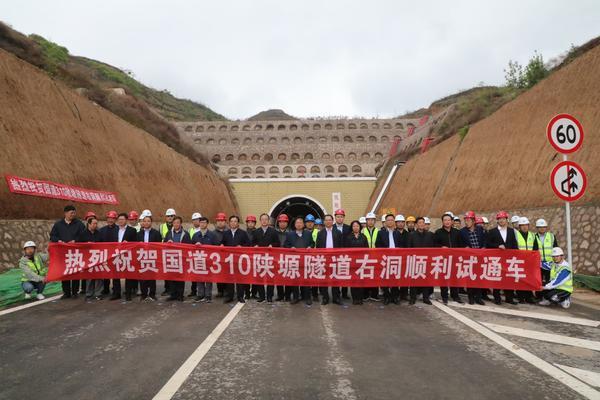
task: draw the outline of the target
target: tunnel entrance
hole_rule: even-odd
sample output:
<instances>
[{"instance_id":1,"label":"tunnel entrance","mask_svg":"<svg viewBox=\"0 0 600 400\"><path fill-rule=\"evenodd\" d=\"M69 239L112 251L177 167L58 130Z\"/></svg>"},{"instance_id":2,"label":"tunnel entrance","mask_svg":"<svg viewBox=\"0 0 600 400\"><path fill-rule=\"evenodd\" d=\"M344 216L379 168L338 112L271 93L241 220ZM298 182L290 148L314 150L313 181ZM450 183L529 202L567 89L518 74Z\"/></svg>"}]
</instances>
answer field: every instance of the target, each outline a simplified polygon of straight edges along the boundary
<instances>
[{"instance_id":1,"label":"tunnel entrance","mask_svg":"<svg viewBox=\"0 0 600 400\"><path fill-rule=\"evenodd\" d=\"M304 217L309 214L313 215L317 218L324 219L325 211L322 207L316 200L300 195L295 195L282 199L276 203L271 210L270 214L272 221L276 221L277 217L281 214L287 214L290 218L290 220L297 216Z\"/></svg>"}]
</instances>

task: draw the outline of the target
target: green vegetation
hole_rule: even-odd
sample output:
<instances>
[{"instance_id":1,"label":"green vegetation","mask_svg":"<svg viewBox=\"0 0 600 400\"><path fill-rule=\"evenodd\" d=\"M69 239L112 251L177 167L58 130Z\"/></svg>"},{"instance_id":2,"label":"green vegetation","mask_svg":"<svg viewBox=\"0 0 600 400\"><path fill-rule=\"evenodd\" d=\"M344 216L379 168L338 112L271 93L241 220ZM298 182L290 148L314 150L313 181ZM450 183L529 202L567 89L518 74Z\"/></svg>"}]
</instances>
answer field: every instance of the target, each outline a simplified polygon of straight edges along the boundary
<instances>
[{"instance_id":1,"label":"green vegetation","mask_svg":"<svg viewBox=\"0 0 600 400\"><path fill-rule=\"evenodd\" d=\"M544 63L543 58L541 54L535 52L534 54L525 67L521 66L518 62L510 60L507 69L504 70L506 82L506 87L514 89L528 89L532 87L550 74Z\"/></svg>"},{"instance_id":2,"label":"green vegetation","mask_svg":"<svg viewBox=\"0 0 600 400\"><path fill-rule=\"evenodd\" d=\"M458 130L458 134L460 138L461 142L465 138L468 132L470 127L467 125L466 125Z\"/></svg>"},{"instance_id":3,"label":"green vegetation","mask_svg":"<svg viewBox=\"0 0 600 400\"><path fill-rule=\"evenodd\" d=\"M39 45L42 51L46 65L48 70L51 74L55 74L59 66L66 64L69 60L69 53L68 49L44 38L41 36L34 34L28 36Z\"/></svg>"}]
</instances>

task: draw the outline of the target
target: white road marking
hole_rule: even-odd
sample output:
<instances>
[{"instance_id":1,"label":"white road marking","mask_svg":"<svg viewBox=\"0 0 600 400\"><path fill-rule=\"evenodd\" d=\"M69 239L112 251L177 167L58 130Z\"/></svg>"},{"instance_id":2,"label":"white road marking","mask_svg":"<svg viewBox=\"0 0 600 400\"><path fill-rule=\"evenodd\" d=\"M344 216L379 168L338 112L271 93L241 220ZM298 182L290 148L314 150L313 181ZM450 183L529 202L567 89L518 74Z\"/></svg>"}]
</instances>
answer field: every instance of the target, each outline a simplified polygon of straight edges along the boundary
<instances>
[{"instance_id":1,"label":"white road marking","mask_svg":"<svg viewBox=\"0 0 600 400\"><path fill-rule=\"evenodd\" d=\"M531 353L521 348L515 344L489 329L473 320L455 311L449 307L443 305L436 302L432 302L435 307L463 323L517 356L531 364L583 396L588 399L600 400L600 392L569 374L556 367Z\"/></svg>"},{"instance_id":2,"label":"white road marking","mask_svg":"<svg viewBox=\"0 0 600 400\"><path fill-rule=\"evenodd\" d=\"M496 332L516 336L560 344L590 349L591 350L600 351L600 342L585 339L581 339L568 336L554 334L501 325L482 322L480 323Z\"/></svg>"},{"instance_id":3,"label":"white road marking","mask_svg":"<svg viewBox=\"0 0 600 400\"><path fill-rule=\"evenodd\" d=\"M558 364L554 364L560 368L581 380L592 386L600 388L600 373L571 367Z\"/></svg>"},{"instance_id":4,"label":"white road marking","mask_svg":"<svg viewBox=\"0 0 600 400\"><path fill-rule=\"evenodd\" d=\"M478 311L484 311L496 313L530 318L561 322L579 325L594 327L600 326L600 321L574 317L570 317L561 315L555 315L547 313L543 313L527 311L516 310L497 307L474 305L467 304L461 305L457 303L449 302L449 305L459 308L470 309Z\"/></svg>"},{"instance_id":5,"label":"white road marking","mask_svg":"<svg viewBox=\"0 0 600 400\"><path fill-rule=\"evenodd\" d=\"M153 398L155 400L170 400L181 386L226 329L234 319L246 303L237 303L221 321L180 367Z\"/></svg>"},{"instance_id":6,"label":"white road marking","mask_svg":"<svg viewBox=\"0 0 600 400\"><path fill-rule=\"evenodd\" d=\"M59 299L62 296L60 295L56 296L55 296L47 298L43 300L32 300L32 302L3 310L0 311L0 316L8 314L39 305Z\"/></svg>"}]
</instances>

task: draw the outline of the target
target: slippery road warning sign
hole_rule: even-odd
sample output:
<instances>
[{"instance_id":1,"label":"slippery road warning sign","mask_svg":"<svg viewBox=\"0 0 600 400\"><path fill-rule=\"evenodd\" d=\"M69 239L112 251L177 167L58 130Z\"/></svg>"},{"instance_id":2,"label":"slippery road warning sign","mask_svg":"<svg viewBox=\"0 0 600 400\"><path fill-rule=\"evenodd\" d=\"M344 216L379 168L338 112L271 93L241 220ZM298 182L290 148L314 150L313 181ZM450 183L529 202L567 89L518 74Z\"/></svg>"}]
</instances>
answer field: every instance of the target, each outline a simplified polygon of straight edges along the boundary
<instances>
[{"instance_id":1,"label":"slippery road warning sign","mask_svg":"<svg viewBox=\"0 0 600 400\"><path fill-rule=\"evenodd\" d=\"M587 184L587 178L581 166L572 161L563 161L556 165L552 171L550 181L555 194L564 201L571 202L577 200L584 194Z\"/></svg>"}]
</instances>

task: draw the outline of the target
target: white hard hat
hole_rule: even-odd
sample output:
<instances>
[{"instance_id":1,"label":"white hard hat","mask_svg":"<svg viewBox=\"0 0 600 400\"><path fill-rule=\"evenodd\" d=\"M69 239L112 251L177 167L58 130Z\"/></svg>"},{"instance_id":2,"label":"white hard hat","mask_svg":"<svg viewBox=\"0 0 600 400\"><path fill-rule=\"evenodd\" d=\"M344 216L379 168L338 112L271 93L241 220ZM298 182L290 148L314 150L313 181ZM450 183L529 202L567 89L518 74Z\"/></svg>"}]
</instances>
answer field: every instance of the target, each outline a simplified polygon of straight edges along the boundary
<instances>
[{"instance_id":1,"label":"white hard hat","mask_svg":"<svg viewBox=\"0 0 600 400\"><path fill-rule=\"evenodd\" d=\"M520 218L519 216L515 215L513 216L512 216L510 220L512 224L513 223L518 223Z\"/></svg>"},{"instance_id":2,"label":"white hard hat","mask_svg":"<svg viewBox=\"0 0 600 400\"><path fill-rule=\"evenodd\" d=\"M484 224L488 224L489 222L488 218L486 217L482 217L482 219L484 223Z\"/></svg>"},{"instance_id":3,"label":"white hard hat","mask_svg":"<svg viewBox=\"0 0 600 400\"><path fill-rule=\"evenodd\" d=\"M431 224L430 218L428 217L424 217L424 223L427 224Z\"/></svg>"},{"instance_id":4,"label":"white hard hat","mask_svg":"<svg viewBox=\"0 0 600 400\"><path fill-rule=\"evenodd\" d=\"M366 223L366 219L363 215L362 217L360 217L358 221L360 222L358 223L364 224L362 223Z\"/></svg>"},{"instance_id":5,"label":"white hard hat","mask_svg":"<svg viewBox=\"0 0 600 400\"><path fill-rule=\"evenodd\" d=\"M196 212L197 213L193 213L191 219L193 220L202 218L202 215L200 213Z\"/></svg>"},{"instance_id":6,"label":"white hard hat","mask_svg":"<svg viewBox=\"0 0 600 400\"><path fill-rule=\"evenodd\" d=\"M381 220L383 222L387 221L386 220L386 215L382 215Z\"/></svg>"},{"instance_id":7,"label":"white hard hat","mask_svg":"<svg viewBox=\"0 0 600 400\"><path fill-rule=\"evenodd\" d=\"M405 221L405 217L401 214L399 214L395 216L395 221L398 222L403 222Z\"/></svg>"},{"instance_id":8,"label":"white hard hat","mask_svg":"<svg viewBox=\"0 0 600 400\"><path fill-rule=\"evenodd\" d=\"M144 209L140 215L139 219L141 220L145 217L147 216L152 217L152 213L149 209Z\"/></svg>"},{"instance_id":9,"label":"white hard hat","mask_svg":"<svg viewBox=\"0 0 600 400\"><path fill-rule=\"evenodd\" d=\"M28 241L24 243L23 248L24 249L30 247L35 247L33 248L37 247L35 243L36 242L30 241Z\"/></svg>"},{"instance_id":10,"label":"white hard hat","mask_svg":"<svg viewBox=\"0 0 600 400\"><path fill-rule=\"evenodd\" d=\"M170 208L165 212L165 216L176 216L176 213L174 209Z\"/></svg>"},{"instance_id":11,"label":"white hard hat","mask_svg":"<svg viewBox=\"0 0 600 400\"><path fill-rule=\"evenodd\" d=\"M542 219L538 219L536 222L536 227L547 227L548 225L546 221L547 220Z\"/></svg>"},{"instance_id":12,"label":"white hard hat","mask_svg":"<svg viewBox=\"0 0 600 400\"><path fill-rule=\"evenodd\" d=\"M444 214L450 215L453 219L454 218L454 214L450 211L446 211Z\"/></svg>"},{"instance_id":13,"label":"white hard hat","mask_svg":"<svg viewBox=\"0 0 600 400\"><path fill-rule=\"evenodd\" d=\"M367 213L367 214L365 218L368 219L376 219L376 214L372 212L371 212Z\"/></svg>"},{"instance_id":14,"label":"white hard hat","mask_svg":"<svg viewBox=\"0 0 600 400\"><path fill-rule=\"evenodd\" d=\"M521 225L529 225L529 221L527 217L520 217L518 221L518 224Z\"/></svg>"},{"instance_id":15,"label":"white hard hat","mask_svg":"<svg viewBox=\"0 0 600 400\"><path fill-rule=\"evenodd\" d=\"M563 250L559 247L554 247L552 250L551 255L552 257L564 255L564 254Z\"/></svg>"}]
</instances>

